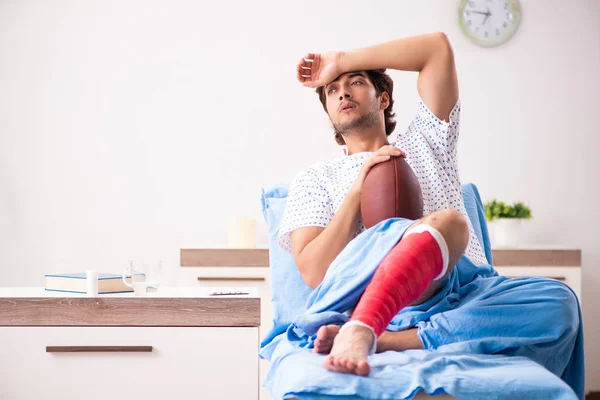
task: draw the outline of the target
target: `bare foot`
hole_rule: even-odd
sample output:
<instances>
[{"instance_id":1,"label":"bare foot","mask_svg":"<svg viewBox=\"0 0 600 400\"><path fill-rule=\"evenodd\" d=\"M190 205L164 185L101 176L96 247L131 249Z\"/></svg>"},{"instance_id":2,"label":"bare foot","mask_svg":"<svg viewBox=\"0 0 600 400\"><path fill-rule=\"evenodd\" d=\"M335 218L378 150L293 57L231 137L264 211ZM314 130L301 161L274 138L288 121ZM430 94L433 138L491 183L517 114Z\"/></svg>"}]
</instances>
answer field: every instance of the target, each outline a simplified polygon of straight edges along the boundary
<instances>
[{"instance_id":1,"label":"bare foot","mask_svg":"<svg viewBox=\"0 0 600 400\"><path fill-rule=\"evenodd\" d=\"M333 345L334 338L336 337L339 332L340 328L339 326L331 324L320 327L317 333L317 337L315 341L315 345L312 352L323 354L329 354L330 351Z\"/></svg>"},{"instance_id":2,"label":"bare foot","mask_svg":"<svg viewBox=\"0 0 600 400\"><path fill-rule=\"evenodd\" d=\"M367 357L374 340L372 332L366 327L355 325L348 328L338 334L333 341L333 346L329 355L325 358L324 365L326 369L336 372L349 373L364 376L369 376L370 368L367 361Z\"/></svg>"},{"instance_id":3,"label":"bare foot","mask_svg":"<svg viewBox=\"0 0 600 400\"><path fill-rule=\"evenodd\" d=\"M377 340L377 344L376 353L381 353L387 351L403 351L411 349L422 349L424 348L417 334L417 328L412 328L402 331L384 331ZM334 340L341 328L336 325L332 324L320 327L318 331L313 352L323 354L329 354L333 345Z\"/></svg>"}]
</instances>

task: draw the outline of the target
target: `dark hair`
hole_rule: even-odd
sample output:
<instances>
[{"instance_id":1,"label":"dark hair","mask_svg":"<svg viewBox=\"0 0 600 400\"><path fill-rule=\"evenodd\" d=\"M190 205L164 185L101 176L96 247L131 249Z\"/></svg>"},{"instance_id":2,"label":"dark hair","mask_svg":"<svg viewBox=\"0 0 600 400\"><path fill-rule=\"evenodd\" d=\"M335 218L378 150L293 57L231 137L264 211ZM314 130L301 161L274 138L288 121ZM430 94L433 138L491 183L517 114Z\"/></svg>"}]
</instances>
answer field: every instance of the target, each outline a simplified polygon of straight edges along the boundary
<instances>
[{"instance_id":1,"label":"dark hair","mask_svg":"<svg viewBox=\"0 0 600 400\"><path fill-rule=\"evenodd\" d=\"M385 126L386 136L388 136L394 131L396 124L394 117L395 113L392 111L394 102L392 95L393 91L393 82L390 76L386 73L386 69L378 69L374 70L367 70L365 71L369 79L375 88L378 98L383 92L387 92L389 96L389 105L384 111ZM324 89L324 85L316 89L325 112L327 113L326 96ZM340 145L344 145L346 143L340 133L335 132L335 141Z\"/></svg>"}]
</instances>

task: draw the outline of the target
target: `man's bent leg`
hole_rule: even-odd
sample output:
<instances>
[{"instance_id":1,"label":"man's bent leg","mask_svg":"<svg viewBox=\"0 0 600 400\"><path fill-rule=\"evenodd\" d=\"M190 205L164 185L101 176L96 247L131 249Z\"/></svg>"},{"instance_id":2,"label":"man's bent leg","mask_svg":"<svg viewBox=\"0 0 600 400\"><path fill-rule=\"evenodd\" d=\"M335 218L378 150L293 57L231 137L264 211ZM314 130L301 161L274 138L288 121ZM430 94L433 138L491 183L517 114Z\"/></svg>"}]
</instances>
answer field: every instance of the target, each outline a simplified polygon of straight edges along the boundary
<instances>
[{"instance_id":1,"label":"man's bent leg","mask_svg":"<svg viewBox=\"0 0 600 400\"><path fill-rule=\"evenodd\" d=\"M543 278L516 278L503 280L499 277L482 279L459 307L433 316L428 320L417 324L419 336L426 349L438 349L443 345L449 351L463 351L486 354L500 353L528 357L542 365L560 377L570 359L578 333L580 323L577 298L565 284L554 280Z\"/></svg>"},{"instance_id":2,"label":"man's bent leg","mask_svg":"<svg viewBox=\"0 0 600 400\"><path fill-rule=\"evenodd\" d=\"M365 358L375 349L375 340L385 329L393 317L403 308L421 297L434 279L442 281L446 274L445 269L454 264L464 251L468 240L468 225L460 213L452 210L445 210L429 216L428 220L433 221L440 230L423 220L411 227L399 242L383 259L352 314L351 321L344 326L334 340L330 355L325 361L325 367L333 371L354 373L366 376L370 371ZM448 242L452 245L452 254Z\"/></svg>"},{"instance_id":3,"label":"man's bent leg","mask_svg":"<svg viewBox=\"0 0 600 400\"><path fill-rule=\"evenodd\" d=\"M449 254L449 260L446 272L441 279L437 279L431 282L423 294L409 305L414 305L421 304L432 297L441 284L454 268L464 253L467 247L469 238L468 224L465 218L460 212L453 210L443 210L427 215L408 228L404 236L419 225L426 224L431 226L441 233L448 246Z\"/></svg>"}]
</instances>

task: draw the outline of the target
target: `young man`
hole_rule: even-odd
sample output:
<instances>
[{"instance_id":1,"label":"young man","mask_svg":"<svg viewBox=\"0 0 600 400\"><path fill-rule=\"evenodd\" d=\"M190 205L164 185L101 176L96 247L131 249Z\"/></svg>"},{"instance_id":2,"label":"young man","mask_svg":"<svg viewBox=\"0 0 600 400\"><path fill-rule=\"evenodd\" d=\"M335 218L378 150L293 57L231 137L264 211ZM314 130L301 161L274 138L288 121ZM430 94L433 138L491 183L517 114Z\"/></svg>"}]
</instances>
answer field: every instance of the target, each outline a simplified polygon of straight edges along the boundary
<instances>
[{"instance_id":1,"label":"young man","mask_svg":"<svg viewBox=\"0 0 600 400\"><path fill-rule=\"evenodd\" d=\"M360 194L365 177L371 167L394 156L403 156L417 175L422 190L425 216L411 225L396 246L384 258L353 312L350 321L341 328L335 325L324 325L318 331L314 351L329 355L325 359L325 367L332 371L369 375L367 357L375 351L418 349L425 348L416 328L395 332L384 331L392 317L407 305L420 304L431 297L464 254L475 264L487 263L484 253L468 218L462 196L456 156L460 114L458 84L452 48L444 33L434 33L401 39L354 51L307 54L297 65L297 79L307 87L315 87L333 126L337 144L348 146L345 156L306 167L296 177L290 187L287 204L278 238L279 245L293 254L295 262L306 284L314 289L322 282L329 266L352 239L366 229L360 218ZM406 131L397 135L391 145L387 138L395 128L392 93L393 83L385 73L386 68L419 72L417 87L419 97L417 114Z\"/></svg>"}]
</instances>

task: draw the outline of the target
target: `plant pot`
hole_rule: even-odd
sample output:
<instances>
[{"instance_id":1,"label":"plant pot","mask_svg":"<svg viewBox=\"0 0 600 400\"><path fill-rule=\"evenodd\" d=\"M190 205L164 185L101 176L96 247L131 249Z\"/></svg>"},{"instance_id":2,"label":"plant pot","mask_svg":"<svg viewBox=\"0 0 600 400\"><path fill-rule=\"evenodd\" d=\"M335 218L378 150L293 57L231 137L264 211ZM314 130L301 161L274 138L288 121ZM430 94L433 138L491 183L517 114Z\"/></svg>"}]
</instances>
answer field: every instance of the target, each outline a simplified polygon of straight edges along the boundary
<instances>
[{"instance_id":1,"label":"plant pot","mask_svg":"<svg viewBox=\"0 0 600 400\"><path fill-rule=\"evenodd\" d=\"M518 218L501 218L491 222L492 227L491 234L492 243L496 247L517 247L520 242L522 219Z\"/></svg>"}]
</instances>

